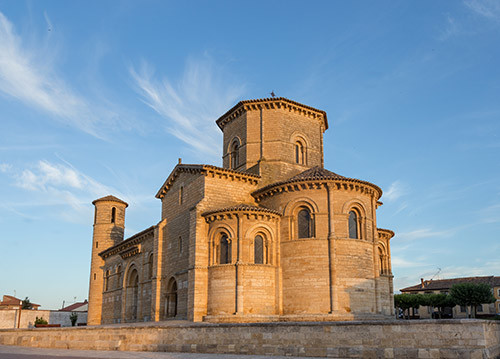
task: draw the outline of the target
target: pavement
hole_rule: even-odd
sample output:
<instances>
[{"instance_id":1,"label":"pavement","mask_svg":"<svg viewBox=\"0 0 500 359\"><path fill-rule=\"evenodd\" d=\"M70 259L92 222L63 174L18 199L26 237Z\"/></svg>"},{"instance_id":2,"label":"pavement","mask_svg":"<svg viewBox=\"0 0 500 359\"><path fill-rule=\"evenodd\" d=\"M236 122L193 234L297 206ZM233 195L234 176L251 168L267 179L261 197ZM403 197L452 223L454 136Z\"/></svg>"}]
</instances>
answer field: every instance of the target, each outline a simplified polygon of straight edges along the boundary
<instances>
[{"instance_id":1,"label":"pavement","mask_svg":"<svg viewBox=\"0 0 500 359\"><path fill-rule=\"evenodd\" d=\"M59 358L82 359L88 358L101 359L168 359L214 359L218 358L223 359L291 359L300 357L284 356L241 355L237 354L211 354L177 353L153 352L106 351L79 350L59 349L55 349L33 348L17 346L8 346L0 345L0 359L40 359Z\"/></svg>"}]
</instances>

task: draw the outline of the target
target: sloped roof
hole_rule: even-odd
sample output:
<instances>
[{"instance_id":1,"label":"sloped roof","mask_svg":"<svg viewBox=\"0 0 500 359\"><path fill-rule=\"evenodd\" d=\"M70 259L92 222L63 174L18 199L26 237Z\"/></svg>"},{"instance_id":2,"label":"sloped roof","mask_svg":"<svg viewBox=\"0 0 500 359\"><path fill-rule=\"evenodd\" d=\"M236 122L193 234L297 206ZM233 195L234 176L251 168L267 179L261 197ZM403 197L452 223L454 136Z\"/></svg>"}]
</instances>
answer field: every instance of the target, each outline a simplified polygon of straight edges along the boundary
<instances>
[{"instance_id":1,"label":"sloped roof","mask_svg":"<svg viewBox=\"0 0 500 359\"><path fill-rule=\"evenodd\" d=\"M255 191L251 194L257 195L270 189L274 187L280 186L285 184L289 184L299 182L325 180L340 180L362 184L367 185L375 189L379 193L379 199L382 195L382 190L377 186L367 181L360 180L339 175L331 171L327 170L320 166L315 166L292 177L286 180L274 183L273 183Z\"/></svg>"},{"instance_id":2,"label":"sloped roof","mask_svg":"<svg viewBox=\"0 0 500 359\"><path fill-rule=\"evenodd\" d=\"M303 112L323 119L325 130L328 129L328 124L326 112L304 104L282 97L277 97L273 98L268 98L248 100L244 100L239 102L219 118L215 122L222 131L224 126L235 118L238 113L244 111L245 106L249 109L256 108L260 105L264 105L276 107L289 107L303 111Z\"/></svg>"},{"instance_id":3,"label":"sloped roof","mask_svg":"<svg viewBox=\"0 0 500 359\"><path fill-rule=\"evenodd\" d=\"M21 304L22 302L22 300L13 296L7 295L3 295L3 298L1 302L0 300L0 306L10 306L14 305L17 306ZM31 306L34 307L40 307L41 305L34 303L30 302Z\"/></svg>"},{"instance_id":4,"label":"sloped roof","mask_svg":"<svg viewBox=\"0 0 500 359\"><path fill-rule=\"evenodd\" d=\"M218 213L225 212L260 212L273 214L282 216L280 212L275 210L263 207L245 204L237 204L239 205L230 206L218 209L208 211L202 214L202 216L207 216Z\"/></svg>"},{"instance_id":5,"label":"sloped roof","mask_svg":"<svg viewBox=\"0 0 500 359\"><path fill-rule=\"evenodd\" d=\"M315 166L305 171L298 174L298 175L294 176L287 180L291 182L298 180L321 179L346 179L347 177L342 176L335 173L331 171L325 169L319 166Z\"/></svg>"},{"instance_id":6,"label":"sloped roof","mask_svg":"<svg viewBox=\"0 0 500 359\"><path fill-rule=\"evenodd\" d=\"M257 175L251 173L230 169L220 167L211 165L203 164L177 164L161 187L158 191L155 197L159 199L162 199L180 173L184 172L191 173L214 173L226 176L232 178L246 181L250 181L256 183L261 177Z\"/></svg>"},{"instance_id":7,"label":"sloped roof","mask_svg":"<svg viewBox=\"0 0 500 359\"><path fill-rule=\"evenodd\" d=\"M468 277L456 278L437 280L424 280L420 284L404 288L399 291L404 292L432 291L438 290L448 290L455 284L467 283L482 284L486 284L492 287L496 287L500 286L500 277L496 276L479 276L477 277Z\"/></svg>"},{"instance_id":8,"label":"sloped roof","mask_svg":"<svg viewBox=\"0 0 500 359\"><path fill-rule=\"evenodd\" d=\"M126 207L128 207L128 203L114 196L110 195L103 197L95 200L91 203L94 204L101 201L109 201L118 202L126 205Z\"/></svg>"},{"instance_id":9,"label":"sloped roof","mask_svg":"<svg viewBox=\"0 0 500 359\"><path fill-rule=\"evenodd\" d=\"M84 306L88 305L88 301L86 300L83 302L78 302L74 303L71 305L65 307L59 310L60 311L74 311Z\"/></svg>"}]
</instances>

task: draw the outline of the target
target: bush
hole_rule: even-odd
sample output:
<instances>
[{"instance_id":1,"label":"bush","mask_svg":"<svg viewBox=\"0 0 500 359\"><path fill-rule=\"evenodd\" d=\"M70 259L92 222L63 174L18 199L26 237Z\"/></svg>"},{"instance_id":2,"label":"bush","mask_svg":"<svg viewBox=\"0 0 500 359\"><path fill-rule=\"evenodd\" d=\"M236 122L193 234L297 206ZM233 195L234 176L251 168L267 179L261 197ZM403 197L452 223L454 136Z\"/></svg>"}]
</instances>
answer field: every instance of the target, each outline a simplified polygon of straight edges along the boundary
<instances>
[{"instance_id":1,"label":"bush","mask_svg":"<svg viewBox=\"0 0 500 359\"><path fill-rule=\"evenodd\" d=\"M40 317L36 317L35 321L35 325L40 324L44 324L44 325L48 324L48 321L46 320L42 317L38 318Z\"/></svg>"},{"instance_id":2,"label":"bush","mask_svg":"<svg viewBox=\"0 0 500 359\"><path fill-rule=\"evenodd\" d=\"M78 316L76 312L72 312L72 313L69 318L71 322L72 326L75 326L78 319Z\"/></svg>"}]
</instances>

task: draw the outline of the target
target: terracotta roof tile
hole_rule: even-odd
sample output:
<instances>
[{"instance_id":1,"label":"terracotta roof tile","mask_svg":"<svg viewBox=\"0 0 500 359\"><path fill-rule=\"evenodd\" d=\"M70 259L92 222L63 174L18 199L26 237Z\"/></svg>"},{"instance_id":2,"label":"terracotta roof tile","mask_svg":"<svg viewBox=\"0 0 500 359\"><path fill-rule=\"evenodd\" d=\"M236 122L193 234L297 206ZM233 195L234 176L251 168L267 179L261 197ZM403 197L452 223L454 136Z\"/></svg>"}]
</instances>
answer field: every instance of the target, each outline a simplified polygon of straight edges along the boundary
<instances>
[{"instance_id":1,"label":"terracotta roof tile","mask_svg":"<svg viewBox=\"0 0 500 359\"><path fill-rule=\"evenodd\" d=\"M482 283L490 285L491 287L495 287L500 286L500 277L496 276L484 276L480 277L469 277L455 278L439 280L425 280L420 284L404 288L399 291L404 292L415 292L426 291L445 290L449 290L454 284L469 283L473 283L478 284Z\"/></svg>"},{"instance_id":2,"label":"terracotta roof tile","mask_svg":"<svg viewBox=\"0 0 500 359\"><path fill-rule=\"evenodd\" d=\"M88 301L86 300L83 302L78 302L74 303L71 305L65 307L59 310L60 311L72 311L81 307L88 304Z\"/></svg>"},{"instance_id":3,"label":"terracotta roof tile","mask_svg":"<svg viewBox=\"0 0 500 359\"><path fill-rule=\"evenodd\" d=\"M227 212L234 212L243 211L248 212L246 211L253 212L261 212L279 215L281 216L281 212L271 209L252 205L244 204L237 204L239 205L230 206L218 209L208 211L202 214L202 216L206 216L211 215L216 213Z\"/></svg>"},{"instance_id":4,"label":"terracotta roof tile","mask_svg":"<svg viewBox=\"0 0 500 359\"><path fill-rule=\"evenodd\" d=\"M126 205L126 207L128 207L128 203L114 196L110 195L106 196L95 200L91 203L94 204L97 202L104 201L109 201L118 202Z\"/></svg>"},{"instance_id":5,"label":"terracotta roof tile","mask_svg":"<svg viewBox=\"0 0 500 359\"><path fill-rule=\"evenodd\" d=\"M340 180L357 183L368 185L375 189L379 193L379 199L382 195L382 190L377 186L367 181L360 180L339 175L331 171L325 169L319 166L315 166L292 177L286 180L270 184L264 187L253 192L253 195L256 195L266 191L274 187L279 186L286 184L305 181L318 180Z\"/></svg>"}]
</instances>

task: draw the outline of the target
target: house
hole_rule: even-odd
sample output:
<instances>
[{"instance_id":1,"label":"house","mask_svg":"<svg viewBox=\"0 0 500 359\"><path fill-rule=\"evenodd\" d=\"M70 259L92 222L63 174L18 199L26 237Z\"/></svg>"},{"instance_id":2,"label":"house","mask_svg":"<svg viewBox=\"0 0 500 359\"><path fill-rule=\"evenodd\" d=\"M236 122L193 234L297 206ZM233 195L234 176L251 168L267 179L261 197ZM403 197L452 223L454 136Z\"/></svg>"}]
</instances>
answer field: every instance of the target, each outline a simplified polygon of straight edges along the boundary
<instances>
[{"instance_id":1,"label":"house","mask_svg":"<svg viewBox=\"0 0 500 359\"><path fill-rule=\"evenodd\" d=\"M17 298L13 296L7 295L3 295L2 301L0 301L0 310L11 309L19 309L22 304L23 300ZM30 309L34 310L38 310L40 306L39 304L32 303L30 302L32 308Z\"/></svg>"},{"instance_id":2,"label":"house","mask_svg":"<svg viewBox=\"0 0 500 359\"><path fill-rule=\"evenodd\" d=\"M89 301L85 300L82 302L76 302L59 310L59 311L72 312L74 311L79 312L87 312L88 310L88 302Z\"/></svg>"},{"instance_id":3,"label":"house","mask_svg":"<svg viewBox=\"0 0 500 359\"><path fill-rule=\"evenodd\" d=\"M439 293L448 294L452 286L456 284L468 283L481 284L486 284L490 286L497 302L490 304L485 304L477 306L477 315L500 315L500 277L496 276L481 276L479 277L467 277L447 279L437 280L425 280L422 278L420 284L405 288L399 290L403 293L418 294ZM465 307L457 305L453 308L445 308L445 315L455 318L467 318L467 311ZM432 315L432 308L423 306L418 309L418 315L422 318L430 318Z\"/></svg>"}]
</instances>

